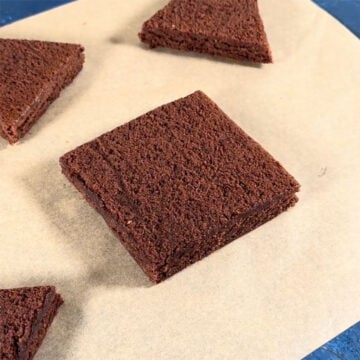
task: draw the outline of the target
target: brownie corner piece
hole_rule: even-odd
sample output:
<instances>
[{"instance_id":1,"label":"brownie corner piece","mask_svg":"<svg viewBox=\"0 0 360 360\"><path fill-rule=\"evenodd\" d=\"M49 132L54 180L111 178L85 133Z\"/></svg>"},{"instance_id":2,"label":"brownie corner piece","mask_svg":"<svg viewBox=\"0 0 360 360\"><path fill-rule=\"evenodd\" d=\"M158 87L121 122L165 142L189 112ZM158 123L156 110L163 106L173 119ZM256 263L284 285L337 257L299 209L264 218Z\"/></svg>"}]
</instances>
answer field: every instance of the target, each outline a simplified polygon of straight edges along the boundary
<instances>
[{"instance_id":1,"label":"brownie corner piece","mask_svg":"<svg viewBox=\"0 0 360 360\"><path fill-rule=\"evenodd\" d=\"M63 156L60 161L63 172L85 198L100 214L125 247L152 281L158 283L273 218L296 203L300 185L273 157L239 127L204 93L198 91L186 97L162 106L79 147Z\"/></svg>"},{"instance_id":2,"label":"brownie corner piece","mask_svg":"<svg viewBox=\"0 0 360 360\"><path fill-rule=\"evenodd\" d=\"M159 47L170 48L182 51L192 51L209 55L232 59L242 62L271 63L273 58L259 11L257 0L171 0L164 8L160 10L144 23L139 36L142 42L146 43L152 48Z\"/></svg>"},{"instance_id":3,"label":"brownie corner piece","mask_svg":"<svg viewBox=\"0 0 360 360\"><path fill-rule=\"evenodd\" d=\"M33 287L10 289L0 289L0 358L12 360L32 359L40 346L59 308L64 303L61 297L56 291L55 287L51 286L41 286L37 287Z\"/></svg>"},{"instance_id":4,"label":"brownie corner piece","mask_svg":"<svg viewBox=\"0 0 360 360\"><path fill-rule=\"evenodd\" d=\"M58 96L63 88L70 84L82 68L84 61L84 49L81 45L31 40L0 39L0 135L11 144L15 143L25 136L29 130Z\"/></svg>"}]
</instances>

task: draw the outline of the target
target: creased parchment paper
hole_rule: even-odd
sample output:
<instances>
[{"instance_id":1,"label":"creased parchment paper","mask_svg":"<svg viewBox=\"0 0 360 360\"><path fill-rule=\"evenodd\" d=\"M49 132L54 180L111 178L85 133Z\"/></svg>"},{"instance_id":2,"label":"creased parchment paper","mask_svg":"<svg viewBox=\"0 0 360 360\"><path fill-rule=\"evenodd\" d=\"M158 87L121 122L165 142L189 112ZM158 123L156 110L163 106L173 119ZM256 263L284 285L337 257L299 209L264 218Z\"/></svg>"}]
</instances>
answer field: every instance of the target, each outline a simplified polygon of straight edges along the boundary
<instances>
[{"instance_id":1,"label":"creased parchment paper","mask_svg":"<svg viewBox=\"0 0 360 360\"><path fill-rule=\"evenodd\" d=\"M39 39L82 43L86 49L86 66L72 86L67 89L20 144L11 147L0 139L0 288L54 283L66 300L37 356L37 360L99 359L224 360L230 359L271 360L299 359L360 319L360 42L335 20L307 0L260 0L260 7L274 55L275 64L260 67L250 66L163 50L149 51L138 42L137 35L142 23L167 1L149 0L82 0L0 29L0 37ZM299 203L295 208L159 285L153 287L94 210L90 208L59 171L58 158L67 151L159 105L189 94L200 88L216 101L230 117L274 155L302 184Z\"/></svg>"}]
</instances>

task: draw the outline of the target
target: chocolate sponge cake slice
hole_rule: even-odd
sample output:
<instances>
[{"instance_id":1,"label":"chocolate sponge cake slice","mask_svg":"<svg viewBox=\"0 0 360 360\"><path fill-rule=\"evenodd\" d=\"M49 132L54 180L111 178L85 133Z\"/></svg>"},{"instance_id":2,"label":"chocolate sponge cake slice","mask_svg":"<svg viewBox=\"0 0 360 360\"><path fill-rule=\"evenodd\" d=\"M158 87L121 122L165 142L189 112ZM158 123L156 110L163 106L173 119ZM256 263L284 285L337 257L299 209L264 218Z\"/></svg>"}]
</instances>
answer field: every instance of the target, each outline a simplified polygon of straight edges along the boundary
<instances>
[{"instance_id":1,"label":"chocolate sponge cake slice","mask_svg":"<svg viewBox=\"0 0 360 360\"><path fill-rule=\"evenodd\" d=\"M90 204L99 212L122 243L152 281L158 283L230 242L273 218L293 205L298 200L295 194L299 189L299 184L277 161L241 129L206 95L199 91L186 97L160 107L87 143L64 155L60 160L63 172Z\"/></svg>"},{"instance_id":2,"label":"chocolate sponge cake slice","mask_svg":"<svg viewBox=\"0 0 360 360\"><path fill-rule=\"evenodd\" d=\"M13 360L31 360L34 356L41 344L56 314L58 309L63 302L61 297L52 286L43 286L39 287L0 290L0 359Z\"/></svg>"},{"instance_id":3,"label":"chocolate sponge cake slice","mask_svg":"<svg viewBox=\"0 0 360 360\"><path fill-rule=\"evenodd\" d=\"M11 143L15 143L27 133L31 127L40 117L54 100L58 97L62 89L69 85L82 68L84 60L83 47L79 45L38 41L22 40L0 39L0 135Z\"/></svg>"},{"instance_id":4,"label":"chocolate sponge cake slice","mask_svg":"<svg viewBox=\"0 0 360 360\"><path fill-rule=\"evenodd\" d=\"M142 41L149 44L151 48L160 47L170 48L185 51L191 51L243 61L259 63L272 63L271 53L262 21L259 12L257 0L172 0L169 4L144 23L142 30L139 36Z\"/></svg>"}]
</instances>

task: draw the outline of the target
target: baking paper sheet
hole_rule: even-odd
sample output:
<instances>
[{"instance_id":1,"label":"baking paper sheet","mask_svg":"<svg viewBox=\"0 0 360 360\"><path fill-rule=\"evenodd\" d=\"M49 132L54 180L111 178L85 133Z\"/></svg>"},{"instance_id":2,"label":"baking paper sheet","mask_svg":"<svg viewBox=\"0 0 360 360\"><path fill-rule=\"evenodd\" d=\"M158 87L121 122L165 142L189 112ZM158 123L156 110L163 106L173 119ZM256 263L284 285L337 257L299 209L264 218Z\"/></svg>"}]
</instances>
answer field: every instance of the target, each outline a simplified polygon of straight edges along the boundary
<instances>
[{"instance_id":1,"label":"baking paper sheet","mask_svg":"<svg viewBox=\"0 0 360 360\"><path fill-rule=\"evenodd\" d=\"M196 55L160 50L148 50L140 44L137 35L143 22L167 1L142 0L122 1L81 0L61 8L0 29L0 37L37 39L81 43L86 47L86 66L78 78L51 107L20 145L10 146L0 139L0 288L53 283L66 299L36 359L55 359L160 360L207 359L214 360L239 359L260 360L299 359L360 319L360 170L360 42L351 33L308 0L260 0L260 7L274 55L274 64L260 67L246 66ZM61 174L57 159L65 152L159 105L189 94L198 89L204 90L234 120L278 159L303 184L299 202L295 208L159 285L153 286L102 221Z\"/></svg>"}]
</instances>

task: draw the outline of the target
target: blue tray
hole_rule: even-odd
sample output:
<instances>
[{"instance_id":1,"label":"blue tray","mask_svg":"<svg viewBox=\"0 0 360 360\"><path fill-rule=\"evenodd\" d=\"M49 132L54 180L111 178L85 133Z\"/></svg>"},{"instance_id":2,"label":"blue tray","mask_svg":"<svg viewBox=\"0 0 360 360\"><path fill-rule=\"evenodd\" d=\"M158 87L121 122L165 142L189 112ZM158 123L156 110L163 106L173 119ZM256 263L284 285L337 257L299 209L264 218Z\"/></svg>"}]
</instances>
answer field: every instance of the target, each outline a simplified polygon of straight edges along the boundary
<instances>
[{"instance_id":1,"label":"blue tray","mask_svg":"<svg viewBox=\"0 0 360 360\"><path fill-rule=\"evenodd\" d=\"M360 0L312 0L325 10L331 14L337 19L351 31L360 38Z\"/></svg>"},{"instance_id":2,"label":"blue tray","mask_svg":"<svg viewBox=\"0 0 360 360\"><path fill-rule=\"evenodd\" d=\"M0 0L0 26L2 26L27 17L50 9L71 2L75 0Z\"/></svg>"},{"instance_id":3,"label":"blue tray","mask_svg":"<svg viewBox=\"0 0 360 360\"><path fill-rule=\"evenodd\" d=\"M360 322L359 322L335 338L324 345L317 350L306 357L302 360L360 360Z\"/></svg>"}]
</instances>

